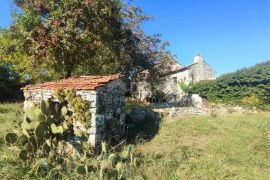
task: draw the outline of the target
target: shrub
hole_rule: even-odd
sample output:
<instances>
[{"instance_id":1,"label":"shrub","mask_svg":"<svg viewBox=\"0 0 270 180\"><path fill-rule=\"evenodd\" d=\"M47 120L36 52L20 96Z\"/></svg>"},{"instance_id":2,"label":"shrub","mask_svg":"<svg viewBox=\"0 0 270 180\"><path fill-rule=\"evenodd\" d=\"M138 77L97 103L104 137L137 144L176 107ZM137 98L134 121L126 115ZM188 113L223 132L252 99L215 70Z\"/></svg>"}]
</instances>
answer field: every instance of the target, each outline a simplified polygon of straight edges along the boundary
<instances>
[{"instance_id":1,"label":"shrub","mask_svg":"<svg viewBox=\"0 0 270 180\"><path fill-rule=\"evenodd\" d=\"M189 92L194 94L198 94L202 97L208 98L209 102L216 103L222 103L236 105L245 105L265 109L265 105L270 104L270 73L270 61L259 64L253 67L240 70L233 73L227 74L220 77L215 80L208 80L199 82L191 85Z\"/></svg>"},{"instance_id":2,"label":"shrub","mask_svg":"<svg viewBox=\"0 0 270 180\"><path fill-rule=\"evenodd\" d=\"M156 100L161 102L165 100L165 98L166 94L161 90L156 90L154 93L153 98L157 99Z\"/></svg>"},{"instance_id":3,"label":"shrub","mask_svg":"<svg viewBox=\"0 0 270 180\"><path fill-rule=\"evenodd\" d=\"M260 99L259 99L254 95L250 96L247 96L242 99L243 106L244 105L248 107L258 107L261 102L260 103Z\"/></svg>"}]
</instances>

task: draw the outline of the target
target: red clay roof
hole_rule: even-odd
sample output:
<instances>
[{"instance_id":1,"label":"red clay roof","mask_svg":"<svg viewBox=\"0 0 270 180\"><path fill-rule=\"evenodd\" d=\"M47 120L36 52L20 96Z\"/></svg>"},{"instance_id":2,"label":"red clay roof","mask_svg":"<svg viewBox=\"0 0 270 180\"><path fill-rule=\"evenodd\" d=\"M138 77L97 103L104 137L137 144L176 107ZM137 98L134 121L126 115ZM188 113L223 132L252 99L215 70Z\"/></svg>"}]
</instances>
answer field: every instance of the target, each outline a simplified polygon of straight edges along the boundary
<instances>
[{"instance_id":1,"label":"red clay roof","mask_svg":"<svg viewBox=\"0 0 270 180\"><path fill-rule=\"evenodd\" d=\"M28 85L22 88L24 90L44 89L65 89L84 90L94 90L99 87L104 85L114 80L121 78L121 75L117 74L118 75L100 76L86 76L72 77L67 79L63 79L59 81L53 82L40 83L35 85Z\"/></svg>"}]
</instances>

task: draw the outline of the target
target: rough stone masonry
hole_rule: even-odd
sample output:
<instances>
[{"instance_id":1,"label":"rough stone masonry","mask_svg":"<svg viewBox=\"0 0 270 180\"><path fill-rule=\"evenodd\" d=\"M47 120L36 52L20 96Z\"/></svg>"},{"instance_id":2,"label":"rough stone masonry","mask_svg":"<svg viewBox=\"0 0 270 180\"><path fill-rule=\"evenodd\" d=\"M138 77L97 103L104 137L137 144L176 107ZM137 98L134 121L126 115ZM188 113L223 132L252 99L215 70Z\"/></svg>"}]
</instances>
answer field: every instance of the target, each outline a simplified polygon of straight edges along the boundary
<instances>
[{"instance_id":1,"label":"rough stone masonry","mask_svg":"<svg viewBox=\"0 0 270 180\"><path fill-rule=\"evenodd\" d=\"M73 123L74 127L74 133L79 130L81 131L83 130L87 131L89 143L94 147L99 146L102 139L107 136L122 136L125 132L125 98L126 86L122 80L120 75L114 75L110 76L83 76L62 80L55 82L49 82L41 84L29 85L23 88L25 98L24 105L24 113L30 108L38 104L43 100L48 100L52 102L59 102L54 96L54 90L62 90L71 89L75 91L76 95L81 96L83 100L90 102L90 107L89 111L91 114L91 125L89 129L85 129L80 123L75 120Z\"/></svg>"}]
</instances>

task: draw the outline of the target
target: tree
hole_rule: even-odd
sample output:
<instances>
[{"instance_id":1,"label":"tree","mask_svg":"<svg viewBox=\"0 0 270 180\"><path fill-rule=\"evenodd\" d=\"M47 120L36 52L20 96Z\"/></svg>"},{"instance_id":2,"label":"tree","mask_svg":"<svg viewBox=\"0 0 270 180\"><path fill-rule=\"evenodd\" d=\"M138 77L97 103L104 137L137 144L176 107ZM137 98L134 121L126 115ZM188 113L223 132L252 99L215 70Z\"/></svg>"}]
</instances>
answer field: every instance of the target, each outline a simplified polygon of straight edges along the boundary
<instances>
[{"instance_id":1,"label":"tree","mask_svg":"<svg viewBox=\"0 0 270 180\"><path fill-rule=\"evenodd\" d=\"M18 90L20 86L19 79L19 75L16 71L12 70L12 66L9 64L7 64L2 61L0 61L0 101L8 101L18 99L21 95L21 94Z\"/></svg>"},{"instance_id":2,"label":"tree","mask_svg":"<svg viewBox=\"0 0 270 180\"><path fill-rule=\"evenodd\" d=\"M144 33L141 28L141 23L151 18L142 14L142 9L132 6L128 6L120 0L37 0L15 0L16 5L21 8L22 12L14 14L13 23L5 37L12 40L10 41L14 43L6 43L4 47L4 59L15 64L20 71L34 79L40 80L44 77L54 77L52 79L67 78L73 75L89 75L121 73L130 76L135 75L146 68L153 72L153 65L162 59L170 57L169 53L165 51L166 43L163 43L159 35L149 36ZM16 58L24 60L16 63Z\"/></svg>"}]
</instances>

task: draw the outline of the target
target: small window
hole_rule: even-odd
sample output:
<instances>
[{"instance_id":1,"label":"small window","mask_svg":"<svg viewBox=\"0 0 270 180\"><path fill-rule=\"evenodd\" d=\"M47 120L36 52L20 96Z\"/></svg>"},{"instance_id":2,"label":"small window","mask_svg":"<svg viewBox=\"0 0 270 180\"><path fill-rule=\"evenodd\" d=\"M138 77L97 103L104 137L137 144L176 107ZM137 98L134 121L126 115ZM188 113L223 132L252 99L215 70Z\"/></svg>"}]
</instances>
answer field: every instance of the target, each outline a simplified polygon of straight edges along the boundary
<instances>
[{"instance_id":1,"label":"small window","mask_svg":"<svg viewBox=\"0 0 270 180\"><path fill-rule=\"evenodd\" d=\"M177 77L173 77L173 81L174 83L175 84L179 83L177 81Z\"/></svg>"}]
</instances>

